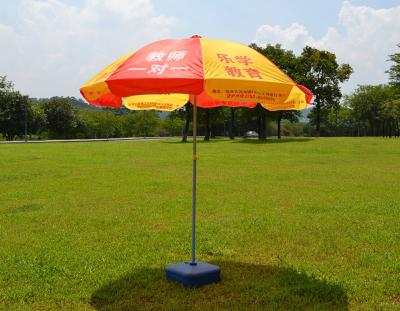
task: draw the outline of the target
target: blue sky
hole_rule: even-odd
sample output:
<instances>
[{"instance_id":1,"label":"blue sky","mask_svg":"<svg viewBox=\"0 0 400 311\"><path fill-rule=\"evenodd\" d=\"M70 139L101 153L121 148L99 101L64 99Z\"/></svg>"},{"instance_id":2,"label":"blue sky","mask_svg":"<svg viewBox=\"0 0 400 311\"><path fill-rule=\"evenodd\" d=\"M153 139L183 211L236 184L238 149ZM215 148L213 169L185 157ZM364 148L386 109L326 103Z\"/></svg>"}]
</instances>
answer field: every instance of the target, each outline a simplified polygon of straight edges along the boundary
<instances>
[{"instance_id":1,"label":"blue sky","mask_svg":"<svg viewBox=\"0 0 400 311\"><path fill-rule=\"evenodd\" d=\"M265 23L287 27L294 22L304 24L314 36L322 36L330 26L338 26L338 14L344 1L338 0L250 0L245 1L241 0L233 1L226 0L202 1L156 0L154 4L157 12L161 14L174 15L179 17L178 25L176 32L178 36L186 36L192 33L200 33L206 37L226 38L232 40L243 42L249 42L254 38L254 30ZM389 8L400 5L400 0L359 0L350 2L356 5L366 5L375 8Z\"/></svg>"},{"instance_id":2,"label":"blue sky","mask_svg":"<svg viewBox=\"0 0 400 311\"><path fill-rule=\"evenodd\" d=\"M151 41L167 37L185 37L196 34L211 38L229 39L247 44L255 42L261 45L281 42L285 48L300 53L303 46L307 44L336 53L340 62L350 63L356 70L350 81L343 85L344 93L349 93L359 84L374 84L387 82L387 75L383 72L388 68L387 55L396 51L396 44L400 42L400 0L386 0L330 0L320 1L312 0L292 1L288 0L206 1L150 0L16 0L18 1L0 1L0 75L6 75L15 82L16 88L29 95L39 97L62 95L79 96L78 90L81 85L100 69L115 59Z\"/></svg>"}]
</instances>

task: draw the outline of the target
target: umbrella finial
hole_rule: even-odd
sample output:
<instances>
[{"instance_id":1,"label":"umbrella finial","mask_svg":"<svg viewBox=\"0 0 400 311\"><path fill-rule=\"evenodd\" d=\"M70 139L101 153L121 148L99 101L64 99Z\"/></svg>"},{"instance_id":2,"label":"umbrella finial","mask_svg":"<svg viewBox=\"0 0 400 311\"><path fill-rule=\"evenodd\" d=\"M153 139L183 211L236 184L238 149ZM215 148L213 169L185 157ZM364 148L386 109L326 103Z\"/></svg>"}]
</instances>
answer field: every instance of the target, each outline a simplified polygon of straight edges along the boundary
<instances>
[{"instance_id":1,"label":"umbrella finial","mask_svg":"<svg viewBox=\"0 0 400 311\"><path fill-rule=\"evenodd\" d=\"M201 38L203 37L198 35L194 35L189 38Z\"/></svg>"}]
</instances>

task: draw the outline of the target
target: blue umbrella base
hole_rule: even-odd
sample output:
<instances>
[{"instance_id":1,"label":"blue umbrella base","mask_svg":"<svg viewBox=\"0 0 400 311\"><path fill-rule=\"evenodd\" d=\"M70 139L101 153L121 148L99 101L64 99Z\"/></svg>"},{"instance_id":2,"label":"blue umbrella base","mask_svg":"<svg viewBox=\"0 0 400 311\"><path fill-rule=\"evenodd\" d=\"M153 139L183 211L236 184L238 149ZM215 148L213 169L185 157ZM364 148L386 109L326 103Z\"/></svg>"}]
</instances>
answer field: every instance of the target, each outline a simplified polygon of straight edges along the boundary
<instances>
[{"instance_id":1,"label":"blue umbrella base","mask_svg":"<svg viewBox=\"0 0 400 311\"><path fill-rule=\"evenodd\" d=\"M211 283L215 283L220 281L220 269L218 266L202 262L196 262L196 264L192 264L188 262L183 262L170 265L165 269L166 275L167 280L173 281L183 285L187 287L200 287Z\"/></svg>"}]
</instances>

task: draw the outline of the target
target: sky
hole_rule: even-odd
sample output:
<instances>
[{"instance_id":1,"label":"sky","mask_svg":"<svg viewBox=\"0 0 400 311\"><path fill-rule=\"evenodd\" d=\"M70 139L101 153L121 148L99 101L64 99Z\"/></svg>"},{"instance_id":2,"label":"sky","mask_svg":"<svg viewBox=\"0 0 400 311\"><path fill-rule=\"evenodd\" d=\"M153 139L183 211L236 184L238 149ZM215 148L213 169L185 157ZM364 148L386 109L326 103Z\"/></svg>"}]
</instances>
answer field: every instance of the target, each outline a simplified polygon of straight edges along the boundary
<instances>
[{"instance_id":1,"label":"sky","mask_svg":"<svg viewBox=\"0 0 400 311\"><path fill-rule=\"evenodd\" d=\"M14 83L17 90L32 97L71 96L79 97L79 87L112 61L155 40L169 38L184 38L196 34L207 38L233 40L247 45L253 42L259 45L282 43L283 47L299 54L305 44L336 53L339 63L348 63L354 68L354 73L349 81L343 84L343 93L349 94L360 84L387 83L388 55L400 51L396 46L400 41L400 0L235 0L39 0L0 0L0 76L6 75Z\"/></svg>"}]
</instances>

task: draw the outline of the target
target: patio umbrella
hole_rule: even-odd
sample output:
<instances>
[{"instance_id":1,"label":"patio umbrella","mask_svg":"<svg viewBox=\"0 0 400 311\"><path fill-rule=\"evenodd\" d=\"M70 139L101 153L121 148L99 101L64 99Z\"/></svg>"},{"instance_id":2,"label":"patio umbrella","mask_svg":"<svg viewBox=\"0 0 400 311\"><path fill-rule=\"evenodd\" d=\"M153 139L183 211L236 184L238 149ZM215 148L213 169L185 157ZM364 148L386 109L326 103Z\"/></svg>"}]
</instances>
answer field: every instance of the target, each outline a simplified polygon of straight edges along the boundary
<instances>
[{"instance_id":1,"label":"patio umbrella","mask_svg":"<svg viewBox=\"0 0 400 311\"><path fill-rule=\"evenodd\" d=\"M267 58L256 51L244 45L232 41L204 39L199 36L192 36L191 38L162 40L151 43L136 51L117 60L96 75L80 89L82 95L90 104L108 107L120 108L124 102L128 108L138 110L153 109L171 111L180 108L190 100L193 105L193 150L192 223L192 252L191 261L171 265L166 268L166 278L187 286L196 287L220 280L220 270L217 266L197 261L195 256L196 190L196 164L198 159L196 147L197 125L197 106L208 107L225 106L254 108L258 102L267 110L303 110L312 99L312 94L308 89L297 84Z\"/></svg>"}]
</instances>

